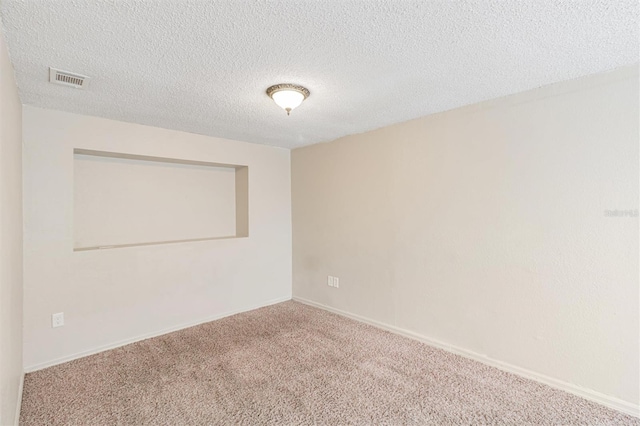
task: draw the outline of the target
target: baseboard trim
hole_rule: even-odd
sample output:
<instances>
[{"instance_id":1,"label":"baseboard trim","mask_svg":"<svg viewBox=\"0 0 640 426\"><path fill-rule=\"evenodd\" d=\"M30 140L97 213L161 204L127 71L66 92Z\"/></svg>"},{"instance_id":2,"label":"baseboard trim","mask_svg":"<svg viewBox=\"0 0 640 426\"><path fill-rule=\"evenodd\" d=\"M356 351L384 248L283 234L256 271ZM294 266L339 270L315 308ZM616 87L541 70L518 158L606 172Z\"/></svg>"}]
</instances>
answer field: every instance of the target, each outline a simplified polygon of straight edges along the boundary
<instances>
[{"instance_id":1,"label":"baseboard trim","mask_svg":"<svg viewBox=\"0 0 640 426\"><path fill-rule=\"evenodd\" d=\"M30 373L50 367L95 354L127 345L133 343L181 330L230 316L279 303L291 300L291 295L279 298L273 299L259 304L231 311L225 312L194 321L167 328L157 331L134 337L90 349L48 361L28 366L24 368L25 373Z\"/></svg>"},{"instance_id":2,"label":"baseboard trim","mask_svg":"<svg viewBox=\"0 0 640 426\"><path fill-rule=\"evenodd\" d=\"M497 360L475 352L451 345L402 328L390 325L365 317L338 309L306 299L294 296L292 300L311 306L359 321L424 343L431 346L471 359L516 375L542 383L552 387L597 403L623 413L640 418L640 405L631 403L596 391L550 377L533 371Z\"/></svg>"},{"instance_id":3,"label":"baseboard trim","mask_svg":"<svg viewBox=\"0 0 640 426\"><path fill-rule=\"evenodd\" d=\"M14 421L13 425L18 426L20 417L21 407L23 392L24 385L25 373L22 373L21 376L19 384L17 400L17 404L15 414Z\"/></svg>"}]
</instances>

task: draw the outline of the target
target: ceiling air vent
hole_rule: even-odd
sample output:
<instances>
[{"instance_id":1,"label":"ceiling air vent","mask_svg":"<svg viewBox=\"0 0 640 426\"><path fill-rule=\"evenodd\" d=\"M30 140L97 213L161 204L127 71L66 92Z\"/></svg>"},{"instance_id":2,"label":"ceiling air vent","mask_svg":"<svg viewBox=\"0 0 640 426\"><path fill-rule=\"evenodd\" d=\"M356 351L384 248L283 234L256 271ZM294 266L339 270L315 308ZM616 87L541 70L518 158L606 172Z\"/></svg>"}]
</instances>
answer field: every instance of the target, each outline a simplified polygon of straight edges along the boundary
<instances>
[{"instance_id":1,"label":"ceiling air vent","mask_svg":"<svg viewBox=\"0 0 640 426\"><path fill-rule=\"evenodd\" d=\"M51 83L63 85L80 89L84 89L88 85L89 77L53 68L50 68L50 73L49 80Z\"/></svg>"}]
</instances>

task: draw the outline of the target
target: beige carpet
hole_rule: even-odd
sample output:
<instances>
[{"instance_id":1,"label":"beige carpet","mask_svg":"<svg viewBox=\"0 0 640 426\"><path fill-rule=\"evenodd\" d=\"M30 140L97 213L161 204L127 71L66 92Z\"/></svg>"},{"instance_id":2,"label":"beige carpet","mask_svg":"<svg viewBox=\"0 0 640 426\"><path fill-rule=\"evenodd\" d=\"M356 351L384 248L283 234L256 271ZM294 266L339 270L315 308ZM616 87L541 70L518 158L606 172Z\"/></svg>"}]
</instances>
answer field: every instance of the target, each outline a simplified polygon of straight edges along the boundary
<instances>
[{"instance_id":1,"label":"beige carpet","mask_svg":"<svg viewBox=\"0 0 640 426\"><path fill-rule=\"evenodd\" d=\"M620 414L590 402L496 369L348 319L294 302L286 302L137 343L29 374L25 381L21 420L23 425L263 425L370 425L640 425L640 420Z\"/></svg>"}]
</instances>

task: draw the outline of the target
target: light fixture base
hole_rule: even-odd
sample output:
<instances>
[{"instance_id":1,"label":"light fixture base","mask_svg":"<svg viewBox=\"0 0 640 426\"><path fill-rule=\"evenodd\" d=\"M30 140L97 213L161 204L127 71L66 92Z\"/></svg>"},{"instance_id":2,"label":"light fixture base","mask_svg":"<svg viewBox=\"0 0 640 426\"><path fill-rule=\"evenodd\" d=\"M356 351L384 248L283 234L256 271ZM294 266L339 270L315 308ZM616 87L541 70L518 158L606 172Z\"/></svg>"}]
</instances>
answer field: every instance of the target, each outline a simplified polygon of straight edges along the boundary
<instances>
[{"instance_id":1,"label":"light fixture base","mask_svg":"<svg viewBox=\"0 0 640 426\"><path fill-rule=\"evenodd\" d=\"M291 84L277 84L269 87L266 92L270 98L275 93L282 90L293 90L298 92L302 94L305 100L310 94L310 91L304 87L299 85Z\"/></svg>"}]
</instances>

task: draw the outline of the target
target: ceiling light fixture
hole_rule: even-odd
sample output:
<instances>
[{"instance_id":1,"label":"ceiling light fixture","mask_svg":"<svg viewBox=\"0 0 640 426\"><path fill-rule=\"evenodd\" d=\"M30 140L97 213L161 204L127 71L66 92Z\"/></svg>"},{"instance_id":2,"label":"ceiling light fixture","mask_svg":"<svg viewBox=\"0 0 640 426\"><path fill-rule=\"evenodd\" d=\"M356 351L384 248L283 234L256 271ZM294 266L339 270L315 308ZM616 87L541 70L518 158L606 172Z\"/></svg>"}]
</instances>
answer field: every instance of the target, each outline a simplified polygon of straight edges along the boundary
<instances>
[{"instance_id":1,"label":"ceiling light fixture","mask_svg":"<svg viewBox=\"0 0 640 426\"><path fill-rule=\"evenodd\" d=\"M267 95L272 98L275 103L286 111L289 116L290 112L301 104L310 94L309 90L301 86L292 84L279 84L269 87L266 91Z\"/></svg>"}]
</instances>

